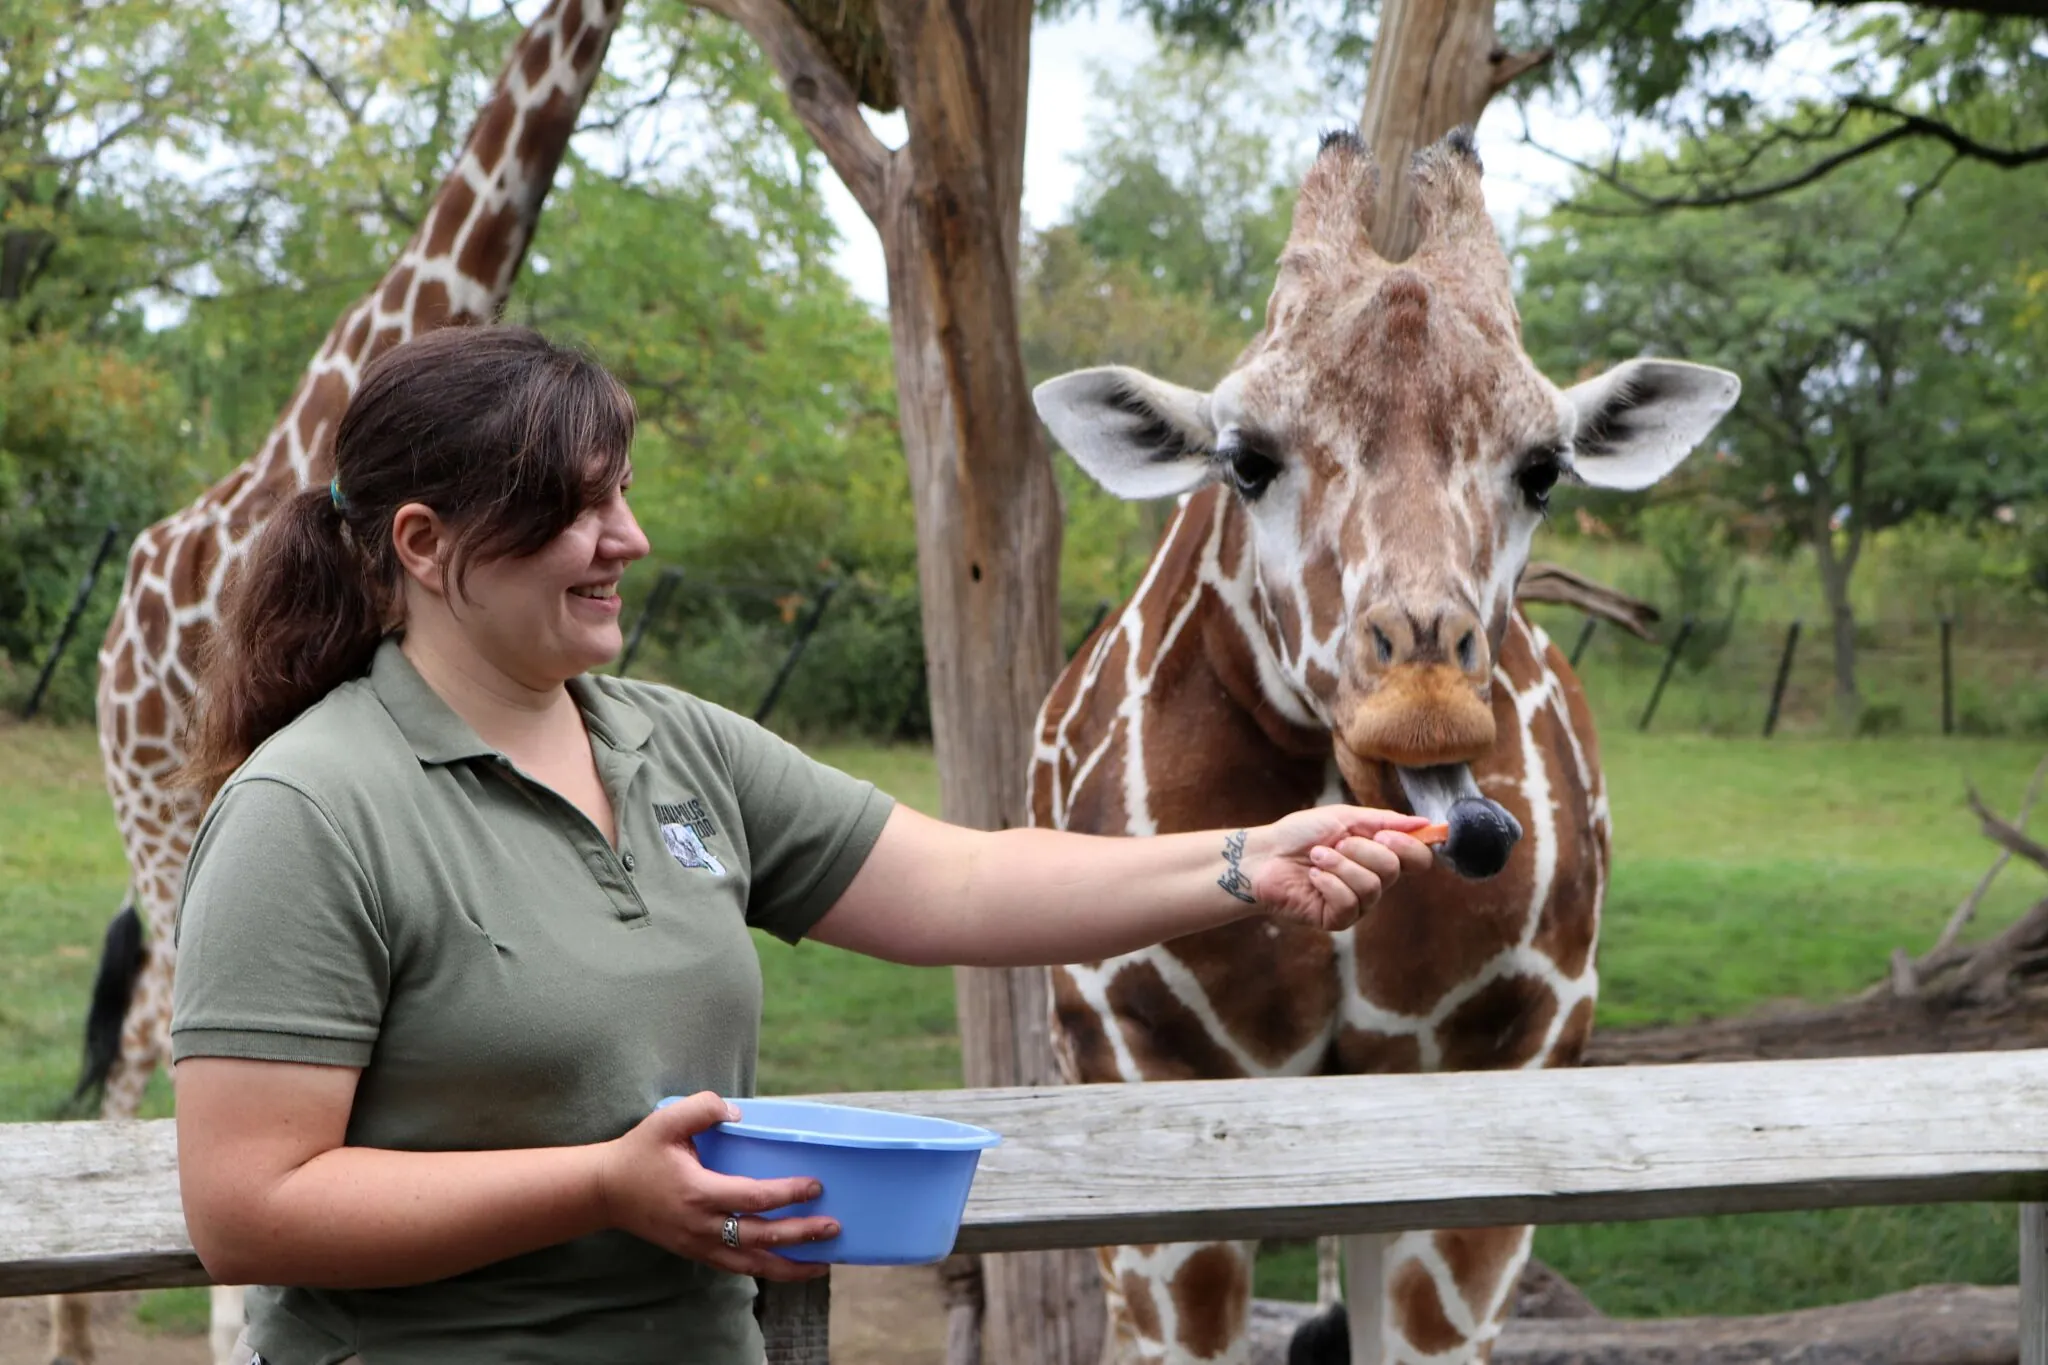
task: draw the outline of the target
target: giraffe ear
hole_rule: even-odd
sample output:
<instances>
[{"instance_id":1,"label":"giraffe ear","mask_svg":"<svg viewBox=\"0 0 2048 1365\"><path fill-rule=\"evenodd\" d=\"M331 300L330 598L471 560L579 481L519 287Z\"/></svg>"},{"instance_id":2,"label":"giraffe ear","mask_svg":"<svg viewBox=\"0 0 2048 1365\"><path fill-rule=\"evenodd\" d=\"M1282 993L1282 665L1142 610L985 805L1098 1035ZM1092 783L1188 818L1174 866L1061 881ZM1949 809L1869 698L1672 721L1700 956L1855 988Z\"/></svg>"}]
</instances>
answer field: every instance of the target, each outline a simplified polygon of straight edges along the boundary
<instances>
[{"instance_id":1,"label":"giraffe ear","mask_svg":"<svg viewBox=\"0 0 2048 1365\"><path fill-rule=\"evenodd\" d=\"M1572 435L1574 469L1584 482L1595 487L1623 490L1646 489L1674 470L1733 406L1740 394L1740 378L1731 372L1702 365L1666 360L1630 360L1565 392L1575 411L1576 424Z\"/></svg>"},{"instance_id":2,"label":"giraffe ear","mask_svg":"<svg viewBox=\"0 0 2048 1365\"><path fill-rule=\"evenodd\" d=\"M1128 367L1102 367L1072 372L1039 385L1033 395L1036 408L1057 441L1090 476L1115 496L1133 500L1178 496L1200 486L1212 476L1213 429L1209 419L1209 395L1162 381Z\"/></svg>"}]
</instances>

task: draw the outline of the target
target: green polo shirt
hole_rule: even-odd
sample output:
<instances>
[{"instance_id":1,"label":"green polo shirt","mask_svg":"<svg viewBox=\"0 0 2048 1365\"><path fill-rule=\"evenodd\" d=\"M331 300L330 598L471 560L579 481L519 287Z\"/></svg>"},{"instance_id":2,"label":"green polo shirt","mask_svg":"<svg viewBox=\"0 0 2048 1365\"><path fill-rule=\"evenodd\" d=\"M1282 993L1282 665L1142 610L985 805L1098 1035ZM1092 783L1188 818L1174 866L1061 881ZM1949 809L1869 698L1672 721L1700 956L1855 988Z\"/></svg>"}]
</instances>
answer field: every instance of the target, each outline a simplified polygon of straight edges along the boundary
<instances>
[{"instance_id":1,"label":"green polo shirt","mask_svg":"<svg viewBox=\"0 0 2048 1365\"><path fill-rule=\"evenodd\" d=\"M894 804L884 793L821 764L745 718L671 688L599 676L571 682L619 828L616 850L578 809L491 749L430 689L391 638L380 647L369 676L343 684L255 751L210 806L192 851L180 913L172 1031L174 1060L216 1055L362 1068L345 1139L353 1146L444 1151L584 1144L620 1136L669 1094L753 1094L762 986L751 926L794 943L830 908L866 858ZM751 1313L753 1284L615 1231L516 1256L432 1285L361 1292L264 1287L249 1294L250 1341L271 1365L325 1365L358 1353L368 1365L464 1365L502 1362L759 1364L763 1347Z\"/></svg>"}]
</instances>

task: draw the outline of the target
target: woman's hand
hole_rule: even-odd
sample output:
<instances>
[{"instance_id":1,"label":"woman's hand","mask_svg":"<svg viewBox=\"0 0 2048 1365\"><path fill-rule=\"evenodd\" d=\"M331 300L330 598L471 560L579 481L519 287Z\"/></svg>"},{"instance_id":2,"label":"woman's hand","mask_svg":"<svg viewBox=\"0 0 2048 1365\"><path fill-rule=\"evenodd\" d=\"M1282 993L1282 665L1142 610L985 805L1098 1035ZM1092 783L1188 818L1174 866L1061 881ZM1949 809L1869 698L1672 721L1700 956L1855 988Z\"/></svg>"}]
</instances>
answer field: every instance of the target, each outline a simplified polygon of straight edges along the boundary
<instances>
[{"instance_id":1,"label":"woman's hand","mask_svg":"<svg viewBox=\"0 0 2048 1365\"><path fill-rule=\"evenodd\" d=\"M1244 890L1270 915L1331 932L1353 925L1403 873L1420 873L1433 865L1432 850L1409 834L1429 824L1421 817L1352 806L1325 806L1298 812L1267 826L1246 831L1232 861L1237 836L1226 842L1224 886L1231 890L1233 869Z\"/></svg>"},{"instance_id":2,"label":"woman's hand","mask_svg":"<svg viewBox=\"0 0 2048 1365\"><path fill-rule=\"evenodd\" d=\"M657 1109L627 1133L605 1145L598 1176L606 1222L675 1253L731 1272L776 1281L807 1280L828 1273L827 1265L796 1262L773 1253L774 1248L824 1240L839 1234L839 1225L828 1217L793 1217L771 1220L749 1216L818 1198L822 1187L808 1177L758 1181L709 1172L698 1159L692 1139L718 1123L737 1120L740 1114L714 1093L702 1092ZM740 1214L738 1250L726 1246L722 1228L731 1214Z\"/></svg>"}]
</instances>

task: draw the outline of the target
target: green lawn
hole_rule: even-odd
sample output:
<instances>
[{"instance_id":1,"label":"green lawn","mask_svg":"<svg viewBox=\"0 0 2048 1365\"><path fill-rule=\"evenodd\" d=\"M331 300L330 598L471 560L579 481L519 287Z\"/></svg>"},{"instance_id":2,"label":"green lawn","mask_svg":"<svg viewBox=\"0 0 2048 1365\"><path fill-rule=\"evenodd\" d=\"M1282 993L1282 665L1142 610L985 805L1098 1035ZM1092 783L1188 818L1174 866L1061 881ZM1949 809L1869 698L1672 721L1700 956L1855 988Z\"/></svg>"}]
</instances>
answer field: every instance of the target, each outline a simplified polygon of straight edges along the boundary
<instances>
[{"instance_id":1,"label":"green lawn","mask_svg":"<svg viewBox=\"0 0 2048 1365\"><path fill-rule=\"evenodd\" d=\"M1611 719L1603 739L1618 846L1602 953L1604 1026L1726 1014L1776 998L1827 999L1875 979L1894 945L1921 952L1992 856L1962 802L1966 776L2002 808L2013 807L2039 752L2024 741L1782 738L1772 741L1639 734ZM1537 1249L1614 1314L1760 1312L1865 1295L1935 1280L2010 1282L2016 1277L2015 1234L2007 1208L1972 1206L1695 1220L1543 1230ZM0 934L0 1122L44 1118L69 1090L76 1063L78 1031L103 924L119 903L123 872L89 732L15 726L0 737ZM957 1083L951 972L898 968L811 945L794 949L762 939L768 990L761 1074L766 1092L940 1087ZM930 754L911 749L818 747L814 752L930 812L937 806ZM1313 1289L1312 1249L1288 1246L1262 1258L1261 1292L1306 1295ZM2015 866L1990 898L1975 935L2007 923L2045 889L2031 869ZM168 1113L168 1089L158 1080L148 1112ZM157 1317L174 1323L190 1316L158 1306Z\"/></svg>"}]
</instances>

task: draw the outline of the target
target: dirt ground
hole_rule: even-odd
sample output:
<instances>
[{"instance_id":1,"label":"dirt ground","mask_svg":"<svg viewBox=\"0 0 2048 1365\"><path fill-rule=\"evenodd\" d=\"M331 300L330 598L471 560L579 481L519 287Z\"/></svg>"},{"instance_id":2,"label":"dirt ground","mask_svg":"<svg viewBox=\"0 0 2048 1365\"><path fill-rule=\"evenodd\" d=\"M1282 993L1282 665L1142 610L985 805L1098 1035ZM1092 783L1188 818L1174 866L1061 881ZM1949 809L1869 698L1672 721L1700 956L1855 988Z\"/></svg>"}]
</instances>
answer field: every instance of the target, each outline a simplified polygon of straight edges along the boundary
<instances>
[{"instance_id":1,"label":"dirt ground","mask_svg":"<svg viewBox=\"0 0 2048 1365\"><path fill-rule=\"evenodd\" d=\"M935 1267L882 1268L845 1266L836 1268L832 1277L832 1353L834 1365L942 1365L944 1353L944 1311ZM93 1306L97 1365L210 1365L206 1336L153 1333L139 1327L132 1313L138 1294L97 1295ZM0 1365L47 1365L48 1315L43 1299L0 1299Z\"/></svg>"}]
</instances>

